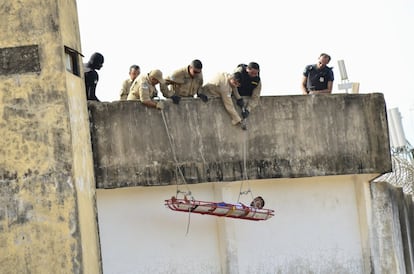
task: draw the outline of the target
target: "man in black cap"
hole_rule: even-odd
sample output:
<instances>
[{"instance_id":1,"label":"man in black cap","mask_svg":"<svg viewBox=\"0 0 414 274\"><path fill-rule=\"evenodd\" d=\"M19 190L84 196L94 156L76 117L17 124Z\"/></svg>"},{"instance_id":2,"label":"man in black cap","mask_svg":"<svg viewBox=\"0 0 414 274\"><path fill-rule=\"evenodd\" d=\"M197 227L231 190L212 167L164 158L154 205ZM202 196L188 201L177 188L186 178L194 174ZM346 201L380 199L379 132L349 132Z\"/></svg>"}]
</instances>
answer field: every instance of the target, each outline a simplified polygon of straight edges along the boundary
<instances>
[{"instance_id":1,"label":"man in black cap","mask_svg":"<svg viewBox=\"0 0 414 274\"><path fill-rule=\"evenodd\" d=\"M102 54L101 54L97 52L93 54L92 55L88 62L84 64L84 72L85 84L87 100L99 101L99 100L96 96L96 87L99 79L98 75L99 74L95 71L98 70L102 67L104 62L104 58Z\"/></svg>"},{"instance_id":2,"label":"man in black cap","mask_svg":"<svg viewBox=\"0 0 414 274\"><path fill-rule=\"evenodd\" d=\"M258 105L261 91L261 82L259 74L260 70L259 64L255 62L251 62L247 65L243 64L238 65L235 72L240 72L241 74L240 86L237 89L234 95L236 99L238 105L242 110L242 117L247 118L252 110Z\"/></svg>"}]
</instances>

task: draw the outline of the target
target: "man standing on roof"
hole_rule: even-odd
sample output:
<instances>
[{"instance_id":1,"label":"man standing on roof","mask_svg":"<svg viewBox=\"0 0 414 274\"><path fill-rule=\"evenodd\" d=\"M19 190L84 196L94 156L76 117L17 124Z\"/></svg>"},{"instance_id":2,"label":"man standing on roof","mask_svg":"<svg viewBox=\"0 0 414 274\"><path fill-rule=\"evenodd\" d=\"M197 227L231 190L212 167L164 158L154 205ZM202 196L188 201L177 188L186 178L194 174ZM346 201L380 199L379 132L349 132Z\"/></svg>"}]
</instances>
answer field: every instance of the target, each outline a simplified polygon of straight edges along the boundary
<instances>
[{"instance_id":1,"label":"man standing on roof","mask_svg":"<svg viewBox=\"0 0 414 274\"><path fill-rule=\"evenodd\" d=\"M240 86L236 90L234 95L236 99L237 104L242 110L242 117L247 118L252 110L259 104L259 100L262 86L260 76L259 77L260 69L259 64L255 62L251 62L247 65L243 64L239 64L235 71L241 73L241 79Z\"/></svg>"},{"instance_id":2,"label":"man standing on roof","mask_svg":"<svg viewBox=\"0 0 414 274\"><path fill-rule=\"evenodd\" d=\"M159 101L157 102L152 99L157 96L157 90L155 86L159 84L161 89L164 84L165 84L161 70L155 69L146 74L136 78L132 84L127 100L137 100L146 106L159 109L163 109L163 102Z\"/></svg>"},{"instance_id":3,"label":"man standing on roof","mask_svg":"<svg viewBox=\"0 0 414 274\"><path fill-rule=\"evenodd\" d=\"M120 100L127 100L128 95L130 90L130 88L134 80L139 76L140 72L140 67L137 65L131 65L129 69L129 78L123 81L120 93Z\"/></svg>"},{"instance_id":4,"label":"man standing on roof","mask_svg":"<svg viewBox=\"0 0 414 274\"><path fill-rule=\"evenodd\" d=\"M104 58L102 54L101 54L97 52L93 54L92 55L88 62L84 64L84 75L86 92L87 100L100 101L96 96L96 88L99 78L98 73L95 71L101 69L102 67L104 62Z\"/></svg>"},{"instance_id":5,"label":"man standing on roof","mask_svg":"<svg viewBox=\"0 0 414 274\"><path fill-rule=\"evenodd\" d=\"M203 101L207 98L202 95L200 97L199 92L203 84L202 64L200 60L195 59L187 66L179 69L173 72L170 76L166 78L166 82L169 86L169 89L165 91L164 96L172 99L175 104L179 104L181 97L194 97L196 93Z\"/></svg>"},{"instance_id":6,"label":"man standing on roof","mask_svg":"<svg viewBox=\"0 0 414 274\"><path fill-rule=\"evenodd\" d=\"M334 76L332 69L333 68L326 65L330 62L331 58L327 53L323 53L319 55L318 64L309 65L305 67L303 74L302 85L301 84L303 94L330 94L332 91Z\"/></svg>"}]
</instances>

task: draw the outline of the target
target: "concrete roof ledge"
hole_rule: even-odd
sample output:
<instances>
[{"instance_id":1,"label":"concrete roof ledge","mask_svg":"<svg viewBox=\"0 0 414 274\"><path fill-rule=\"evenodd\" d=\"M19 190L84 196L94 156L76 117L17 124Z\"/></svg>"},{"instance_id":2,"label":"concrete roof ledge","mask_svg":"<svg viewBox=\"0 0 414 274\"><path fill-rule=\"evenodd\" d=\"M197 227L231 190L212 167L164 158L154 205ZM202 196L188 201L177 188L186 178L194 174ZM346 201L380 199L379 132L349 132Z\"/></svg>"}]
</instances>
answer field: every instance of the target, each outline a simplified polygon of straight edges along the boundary
<instances>
[{"instance_id":1,"label":"concrete roof ledge","mask_svg":"<svg viewBox=\"0 0 414 274\"><path fill-rule=\"evenodd\" d=\"M292 178L331 175L360 174L381 174L391 171L392 167L390 154L385 99L381 93L371 94L341 94L305 96L301 95L261 97L261 103L251 114L248 119L248 130L244 131L239 127L232 125L220 99L213 99L205 103L198 99L191 98L182 100L178 106L168 99L165 103L164 118L159 110L147 108L140 103L131 101L101 102L88 102L97 188L111 188L131 186L144 186L167 185L179 183L194 183L242 180L245 165L247 178L252 179L283 178ZM177 165L181 169L184 179L176 169Z\"/></svg>"}]
</instances>

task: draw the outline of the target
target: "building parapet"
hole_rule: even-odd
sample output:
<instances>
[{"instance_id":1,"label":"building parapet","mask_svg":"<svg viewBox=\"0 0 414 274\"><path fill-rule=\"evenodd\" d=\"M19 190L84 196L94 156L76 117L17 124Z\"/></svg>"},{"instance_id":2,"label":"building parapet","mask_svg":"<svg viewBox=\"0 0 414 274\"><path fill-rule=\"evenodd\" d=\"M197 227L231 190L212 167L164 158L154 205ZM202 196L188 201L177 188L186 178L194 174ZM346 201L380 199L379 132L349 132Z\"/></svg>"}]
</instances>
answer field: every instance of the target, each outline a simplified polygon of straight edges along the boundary
<instances>
[{"instance_id":1,"label":"building parapet","mask_svg":"<svg viewBox=\"0 0 414 274\"><path fill-rule=\"evenodd\" d=\"M305 96L301 95L285 96L263 96L259 105L248 118L248 130L244 131L239 127L232 125L220 99L210 99L206 104L198 99L183 99L178 106L167 100L162 114L160 110L145 107L139 102L130 101L102 102L88 102L96 180L98 188L113 188L133 186L157 186L181 183L192 183L231 181L246 179L293 178L331 175L354 174L381 174L392 171L385 101L381 93L370 94L338 94Z\"/></svg>"}]
</instances>

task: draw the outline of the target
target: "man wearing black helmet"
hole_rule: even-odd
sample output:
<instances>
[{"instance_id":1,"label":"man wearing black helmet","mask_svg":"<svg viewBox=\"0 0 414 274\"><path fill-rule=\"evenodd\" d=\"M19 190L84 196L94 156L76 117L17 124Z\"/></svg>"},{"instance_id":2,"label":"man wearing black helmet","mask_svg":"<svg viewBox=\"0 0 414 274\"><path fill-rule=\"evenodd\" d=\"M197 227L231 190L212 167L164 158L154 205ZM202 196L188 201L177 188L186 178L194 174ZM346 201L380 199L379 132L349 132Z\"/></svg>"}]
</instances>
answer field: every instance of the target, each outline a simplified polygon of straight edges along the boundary
<instances>
[{"instance_id":1,"label":"man wearing black helmet","mask_svg":"<svg viewBox=\"0 0 414 274\"><path fill-rule=\"evenodd\" d=\"M99 101L99 100L96 96L96 88L99 78L98 73L95 71L98 70L102 67L104 62L104 58L102 54L101 54L97 52L93 54L92 55L88 62L84 64L84 72L85 84L87 100Z\"/></svg>"},{"instance_id":2,"label":"man wearing black helmet","mask_svg":"<svg viewBox=\"0 0 414 274\"><path fill-rule=\"evenodd\" d=\"M237 104L242 110L242 114L243 118L247 118L250 112L258 105L261 91L261 80L259 75L260 69L259 64L255 62L251 62L247 65L243 64L238 65L235 71L241 73L241 78L240 85L237 89L234 95L236 99Z\"/></svg>"}]
</instances>

